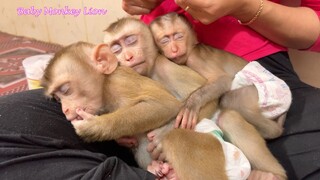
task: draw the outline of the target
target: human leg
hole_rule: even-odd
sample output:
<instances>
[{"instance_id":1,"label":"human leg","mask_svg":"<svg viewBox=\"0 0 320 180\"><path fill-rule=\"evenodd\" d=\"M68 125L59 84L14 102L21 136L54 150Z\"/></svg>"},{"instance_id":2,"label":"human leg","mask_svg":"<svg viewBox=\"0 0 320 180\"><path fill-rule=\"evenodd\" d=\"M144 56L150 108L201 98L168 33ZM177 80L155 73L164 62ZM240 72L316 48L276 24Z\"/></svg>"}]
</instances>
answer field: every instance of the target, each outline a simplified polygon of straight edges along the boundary
<instances>
[{"instance_id":1,"label":"human leg","mask_svg":"<svg viewBox=\"0 0 320 180\"><path fill-rule=\"evenodd\" d=\"M22 179L69 179L83 177L84 179L99 178L105 177L107 174L112 175L113 179L124 177L129 177L135 179L150 179L155 177L140 169L130 167L121 160L115 157L107 157L120 154L129 155L123 151L113 142L107 142L91 144L84 143L75 133L73 127L65 118L63 114L59 103L46 99L43 95L42 90L34 90L3 97L0 98L0 179L11 179L9 178Z\"/></svg>"},{"instance_id":2,"label":"human leg","mask_svg":"<svg viewBox=\"0 0 320 180\"><path fill-rule=\"evenodd\" d=\"M311 86L301 81L295 72L286 53L277 53L261 59L257 61L275 75L285 81L288 85L292 93L292 103L287 115L284 125L284 131L282 136L267 143L272 152L286 169L289 179L320 179L320 165L319 161L320 157L320 140L319 142L320 134L320 89Z\"/></svg>"}]
</instances>

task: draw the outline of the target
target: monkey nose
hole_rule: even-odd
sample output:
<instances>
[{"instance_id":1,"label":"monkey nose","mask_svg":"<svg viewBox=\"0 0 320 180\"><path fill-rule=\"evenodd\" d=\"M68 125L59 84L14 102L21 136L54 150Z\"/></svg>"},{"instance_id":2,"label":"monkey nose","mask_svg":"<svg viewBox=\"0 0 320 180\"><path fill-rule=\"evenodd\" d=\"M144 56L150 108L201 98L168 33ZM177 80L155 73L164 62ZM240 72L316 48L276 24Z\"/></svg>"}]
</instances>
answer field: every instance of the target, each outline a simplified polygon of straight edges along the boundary
<instances>
[{"instance_id":1,"label":"monkey nose","mask_svg":"<svg viewBox=\"0 0 320 180\"><path fill-rule=\"evenodd\" d=\"M68 109L64 109L63 112L66 116L69 112L69 109L67 108Z\"/></svg>"},{"instance_id":2,"label":"monkey nose","mask_svg":"<svg viewBox=\"0 0 320 180\"><path fill-rule=\"evenodd\" d=\"M127 56L126 60L128 61L132 61L133 60L133 56Z\"/></svg>"},{"instance_id":3,"label":"monkey nose","mask_svg":"<svg viewBox=\"0 0 320 180\"><path fill-rule=\"evenodd\" d=\"M171 50L173 53L177 53L178 51L178 50L177 46L173 45L171 46Z\"/></svg>"}]
</instances>

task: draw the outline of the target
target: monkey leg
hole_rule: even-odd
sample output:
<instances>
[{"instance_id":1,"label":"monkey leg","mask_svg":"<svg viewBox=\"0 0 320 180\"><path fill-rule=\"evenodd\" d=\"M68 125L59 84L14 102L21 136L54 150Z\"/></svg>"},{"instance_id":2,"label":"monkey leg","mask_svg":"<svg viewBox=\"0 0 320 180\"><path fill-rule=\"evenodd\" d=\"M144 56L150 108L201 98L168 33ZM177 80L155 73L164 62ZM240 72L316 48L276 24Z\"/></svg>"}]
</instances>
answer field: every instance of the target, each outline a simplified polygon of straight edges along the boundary
<instances>
[{"instance_id":1,"label":"monkey leg","mask_svg":"<svg viewBox=\"0 0 320 180\"><path fill-rule=\"evenodd\" d=\"M286 173L284 169L277 160L271 153L267 147L265 141L253 126L246 121L238 112L231 110L223 110L220 115L218 120L218 124L221 129L230 142L235 145L240 149L241 149L248 159L251 164L253 169L259 170L272 173L276 175L283 180L287 179Z\"/></svg>"},{"instance_id":2,"label":"monkey leg","mask_svg":"<svg viewBox=\"0 0 320 180\"><path fill-rule=\"evenodd\" d=\"M173 167L179 178L183 180L194 180L198 179L215 180L217 179L222 180L227 180L225 169L225 160L223 150L221 144L213 135L205 133L199 133L191 130L181 129L174 129L167 134L161 142L164 153L168 161Z\"/></svg>"},{"instance_id":3,"label":"monkey leg","mask_svg":"<svg viewBox=\"0 0 320 180\"><path fill-rule=\"evenodd\" d=\"M254 85L252 85L230 91L225 94L221 99L220 104L222 108L233 109L237 111L250 123L254 126L265 139L272 139L278 137L282 134L283 130L281 125L275 121L267 118L262 114L261 109L259 105L259 99L257 90Z\"/></svg>"}]
</instances>

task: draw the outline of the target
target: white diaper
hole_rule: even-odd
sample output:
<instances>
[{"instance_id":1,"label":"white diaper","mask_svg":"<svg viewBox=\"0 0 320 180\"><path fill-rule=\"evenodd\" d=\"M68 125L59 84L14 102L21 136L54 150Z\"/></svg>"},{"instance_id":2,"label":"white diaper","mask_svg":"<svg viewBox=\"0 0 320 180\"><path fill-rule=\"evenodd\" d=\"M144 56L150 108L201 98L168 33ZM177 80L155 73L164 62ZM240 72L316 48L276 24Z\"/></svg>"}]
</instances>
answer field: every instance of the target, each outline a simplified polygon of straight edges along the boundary
<instances>
[{"instance_id":1,"label":"white diaper","mask_svg":"<svg viewBox=\"0 0 320 180\"><path fill-rule=\"evenodd\" d=\"M238 89L238 88L250 85L254 85L258 90L259 102L263 115L268 118L273 119L277 118L288 110L291 104L292 99L291 92L288 86L285 82L274 75L262 66L257 62L254 61L249 63L240 71L236 74L232 84L231 90Z\"/></svg>"},{"instance_id":2,"label":"white diaper","mask_svg":"<svg viewBox=\"0 0 320 180\"><path fill-rule=\"evenodd\" d=\"M207 119L203 119L196 125L195 130L195 131L205 133L210 133L214 135L220 142L222 146L225 156L226 167L225 167L227 175L229 180L246 180L249 175L251 171L251 167L249 162L245 155L243 154L241 150L232 144L223 140L223 134L221 130L216 124L213 120Z\"/></svg>"}]
</instances>

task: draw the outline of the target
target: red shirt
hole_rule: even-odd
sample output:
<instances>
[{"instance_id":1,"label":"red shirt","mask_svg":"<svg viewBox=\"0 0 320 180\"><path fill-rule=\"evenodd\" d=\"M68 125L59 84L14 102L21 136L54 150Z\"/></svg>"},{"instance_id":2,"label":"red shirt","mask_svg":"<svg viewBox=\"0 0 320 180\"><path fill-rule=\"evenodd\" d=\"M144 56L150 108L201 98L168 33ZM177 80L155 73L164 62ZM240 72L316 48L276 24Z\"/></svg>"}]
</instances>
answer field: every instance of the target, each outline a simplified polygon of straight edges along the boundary
<instances>
[{"instance_id":1,"label":"red shirt","mask_svg":"<svg viewBox=\"0 0 320 180\"><path fill-rule=\"evenodd\" d=\"M287 48L279 45L270 41L259 34L247 26L240 25L237 20L233 17L229 16L223 17L212 23L208 25L204 25L201 23L193 19L187 12L183 11L180 7L175 4L174 0L165 0L148 15L143 15L141 18L144 22L148 24L155 18L161 15L171 12L176 12L180 14L184 14L192 24L198 36L198 40L202 43L210 45L217 48L222 49L240 56L249 61L255 60L262 57L281 51L287 51ZM315 10L318 15L320 15L320 4L318 0L301 0L301 6L306 6L311 8ZM309 49L320 51L320 39ZM269 0L278 3L279 3L279 0Z\"/></svg>"}]
</instances>

